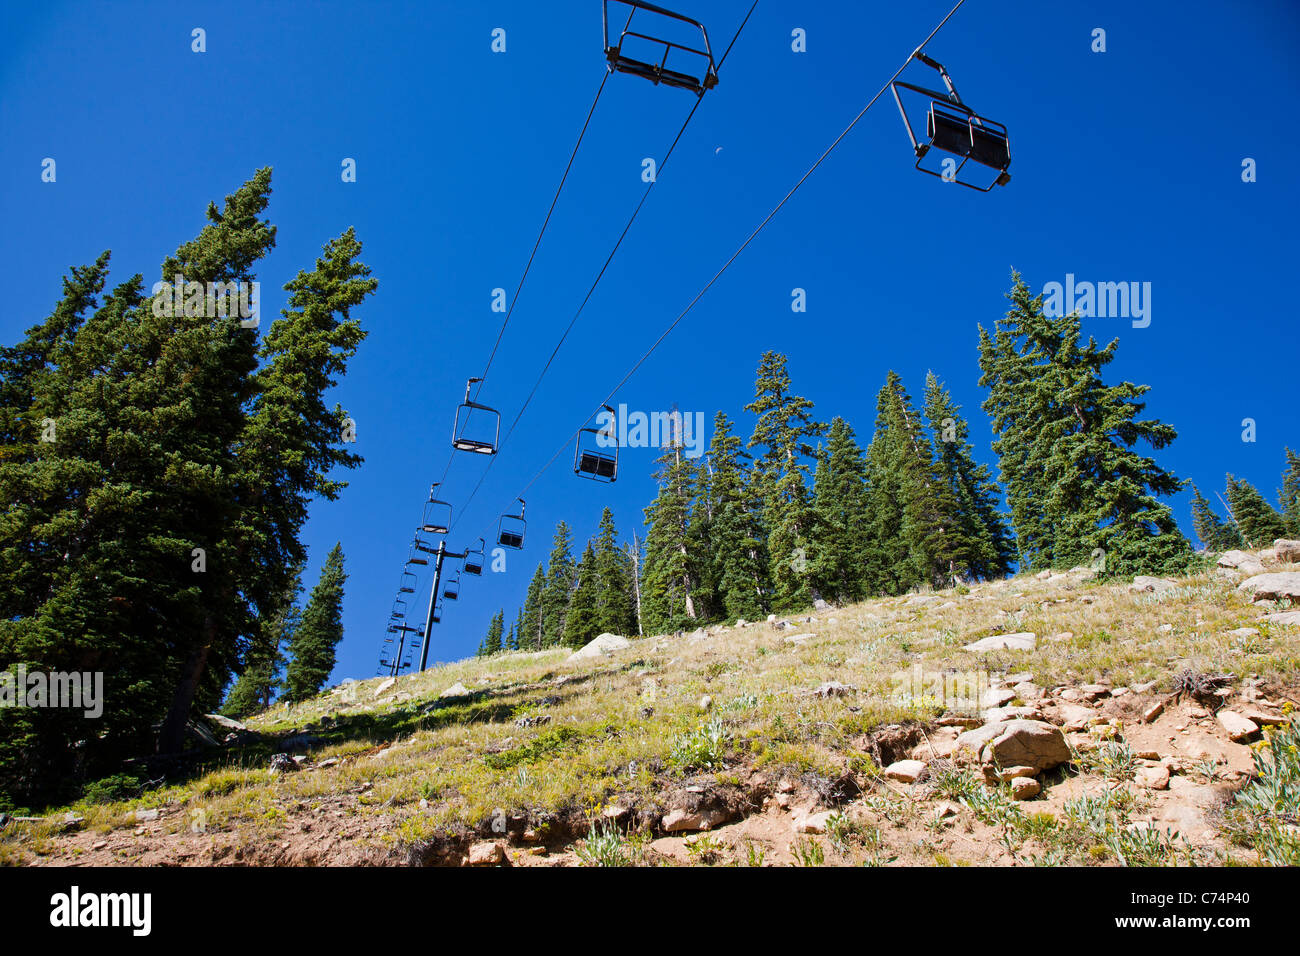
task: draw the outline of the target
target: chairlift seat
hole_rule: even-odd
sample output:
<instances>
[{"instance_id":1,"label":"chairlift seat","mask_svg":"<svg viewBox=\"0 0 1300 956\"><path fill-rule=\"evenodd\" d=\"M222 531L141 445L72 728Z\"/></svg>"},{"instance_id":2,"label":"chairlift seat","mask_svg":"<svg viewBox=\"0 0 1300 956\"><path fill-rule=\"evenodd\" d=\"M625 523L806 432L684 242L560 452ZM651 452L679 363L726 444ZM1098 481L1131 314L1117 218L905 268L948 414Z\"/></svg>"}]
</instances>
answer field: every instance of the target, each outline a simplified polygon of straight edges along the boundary
<instances>
[{"instance_id":1,"label":"chairlift seat","mask_svg":"<svg viewBox=\"0 0 1300 956\"><path fill-rule=\"evenodd\" d=\"M615 456L609 454L587 450L583 450L579 456L578 472L597 478L612 481L616 479L617 465L617 460Z\"/></svg>"},{"instance_id":2,"label":"chairlift seat","mask_svg":"<svg viewBox=\"0 0 1300 956\"><path fill-rule=\"evenodd\" d=\"M1005 130L996 128L991 121L984 120L972 113L955 111L949 105L933 102L928 113L927 132L933 147L960 157L968 158L982 165L1005 172L1010 163L1009 142Z\"/></svg>"},{"instance_id":3,"label":"chairlift seat","mask_svg":"<svg viewBox=\"0 0 1300 956\"><path fill-rule=\"evenodd\" d=\"M707 31L700 22L642 0L611 0L630 9L623 29L615 38L611 33L609 19L609 0L604 0L602 7L606 59L609 70L642 77L655 84L687 89L699 96L718 84L717 67L713 57ZM648 22L652 25L643 28L650 31L657 25L667 26L666 20L676 21L698 30L703 48L692 47L663 36L632 30L632 20L639 11L646 15L637 23ZM662 55L656 63L634 57L624 52L624 45L629 38L640 41L637 45L653 48L656 53L662 48ZM665 66L668 58L675 50L679 59L686 57L702 66L702 77Z\"/></svg>"},{"instance_id":4,"label":"chairlift seat","mask_svg":"<svg viewBox=\"0 0 1300 956\"><path fill-rule=\"evenodd\" d=\"M523 544L523 535L514 531L503 529L499 532L498 541L502 546L514 549L521 549Z\"/></svg>"}]
</instances>

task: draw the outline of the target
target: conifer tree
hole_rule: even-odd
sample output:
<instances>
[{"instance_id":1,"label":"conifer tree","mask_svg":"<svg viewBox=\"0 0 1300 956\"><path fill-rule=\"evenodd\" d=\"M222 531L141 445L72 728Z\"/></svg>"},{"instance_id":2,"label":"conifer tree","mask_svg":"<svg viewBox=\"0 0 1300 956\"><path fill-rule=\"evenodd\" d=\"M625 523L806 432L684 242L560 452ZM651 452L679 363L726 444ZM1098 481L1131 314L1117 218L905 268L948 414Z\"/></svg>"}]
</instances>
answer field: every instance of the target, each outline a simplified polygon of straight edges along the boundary
<instances>
[{"instance_id":1,"label":"conifer tree","mask_svg":"<svg viewBox=\"0 0 1300 956\"><path fill-rule=\"evenodd\" d=\"M1240 531L1230 519L1226 521L1220 518L1196 486L1192 485L1193 494L1192 511L1194 532L1204 547L1210 552L1219 552L1245 547Z\"/></svg>"},{"instance_id":2,"label":"conifer tree","mask_svg":"<svg viewBox=\"0 0 1300 956\"><path fill-rule=\"evenodd\" d=\"M754 400L745 407L759 418L747 447L762 449L754 464L753 494L763 502L761 521L766 536L771 608L788 611L811 605L813 598L812 580L815 555L810 554L812 529L815 519L807 489L807 460L814 452L811 442L825 434L826 426L812 419L812 401L792 394L786 356L770 351L763 354L757 373Z\"/></svg>"},{"instance_id":3,"label":"conifer tree","mask_svg":"<svg viewBox=\"0 0 1300 956\"><path fill-rule=\"evenodd\" d=\"M1285 451L1287 466L1283 474L1283 484L1278 493L1282 509L1282 514L1288 537L1292 539L1300 538L1300 456L1287 447Z\"/></svg>"},{"instance_id":4,"label":"conifer tree","mask_svg":"<svg viewBox=\"0 0 1300 956\"><path fill-rule=\"evenodd\" d=\"M968 438L969 427L949 393L932 373L927 373L925 411L934 441L937 476L955 510L947 529L948 556L957 575L985 580L1008 575L1015 561L1015 548L1011 532L998 508L1002 495L987 466L975 462Z\"/></svg>"},{"instance_id":5,"label":"conifer tree","mask_svg":"<svg viewBox=\"0 0 1300 956\"><path fill-rule=\"evenodd\" d=\"M289 645L291 656L285 675L285 698L293 703L307 700L320 692L335 667L336 649L343 636L342 606L346 577L342 544L336 543L323 565L318 582L312 590Z\"/></svg>"},{"instance_id":6,"label":"conifer tree","mask_svg":"<svg viewBox=\"0 0 1300 956\"><path fill-rule=\"evenodd\" d=\"M679 435L674 435L668 446L656 461L655 477L659 485L659 493L644 513L648 530L645 548L645 562L641 585L643 626L653 633L662 633L679 629L697 618L693 589L695 581L691 548L692 540L689 529L694 466L684 454Z\"/></svg>"},{"instance_id":7,"label":"conifer tree","mask_svg":"<svg viewBox=\"0 0 1300 956\"><path fill-rule=\"evenodd\" d=\"M489 656L500 652L503 648L504 609L497 612L492 618L486 635L481 646L481 656Z\"/></svg>"},{"instance_id":8,"label":"conifer tree","mask_svg":"<svg viewBox=\"0 0 1300 956\"><path fill-rule=\"evenodd\" d=\"M635 613L631 563L626 553L618 546L616 529L612 512L607 506L602 513L593 547L592 575L594 580L593 637L603 633L623 635L635 633Z\"/></svg>"},{"instance_id":9,"label":"conifer tree","mask_svg":"<svg viewBox=\"0 0 1300 956\"><path fill-rule=\"evenodd\" d=\"M1159 451L1175 439L1177 431L1167 423L1141 418L1147 386L1127 382L1106 386L1101 372L1114 358L1118 339L1103 347L1090 338L1084 344L1079 316L1046 317L1041 296L1033 296L1019 275L1013 272L1012 307L991 334L980 327L981 384L990 389L984 407L991 417L1022 564L1032 569L1083 564L1103 555L1108 574L1175 573L1189 565L1191 549L1177 528L1168 505L1159 499L1177 493L1183 482L1135 449L1142 442Z\"/></svg>"},{"instance_id":10,"label":"conifer tree","mask_svg":"<svg viewBox=\"0 0 1300 956\"><path fill-rule=\"evenodd\" d=\"M301 568L295 568L284 606L268 619L259 621L258 637L245 652L243 668L222 709L222 714L238 719L268 709L275 693L285 661L283 650L291 641L301 618L301 610L296 603L301 592Z\"/></svg>"},{"instance_id":11,"label":"conifer tree","mask_svg":"<svg viewBox=\"0 0 1300 956\"><path fill-rule=\"evenodd\" d=\"M528 587L524 603L520 610L517 630L521 647L537 650L544 646L544 624L542 612L542 598L546 581L546 573L544 565L539 563Z\"/></svg>"},{"instance_id":12,"label":"conifer tree","mask_svg":"<svg viewBox=\"0 0 1300 956\"><path fill-rule=\"evenodd\" d=\"M711 591L711 617L755 619L763 613L766 563L757 503L749 487L747 464L750 460L739 437L733 434L731 421L720 410L715 417L707 458L707 468L701 469L701 486L697 496L708 516L708 530L697 545L701 566L707 568Z\"/></svg>"},{"instance_id":13,"label":"conifer tree","mask_svg":"<svg viewBox=\"0 0 1300 956\"><path fill-rule=\"evenodd\" d=\"M572 554L572 538L569 526L562 519L556 526L552 548L547 565L546 577L541 596L541 613L543 644L549 646L564 643L565 623L569 604L576 581L576 567Z\"/></svg>"},{"instance_id":14,"label":"conifer tree","mask_svg":"<svg viewBox=\"0 0 1300 956\"><path fill-rule=\"evenodd\" d=\"M822 454L815 474L813 504L818 526L817 569L818 591L837 601L857 601L868 595L866 571L867 557L873 546L865 458L852 427L843 418L836 416L830 424L827 447Z\"/></svg>"},{"instance_id":15,"label":"conifer tree","mask_svg":"<svg viewBox=\"0 0 1300 956\"><path fill-rule=\"evenodd\" d=\"M573 590L565 618L563 643L571 647L581 647L600 634L598 623L598 603L601 585L594 544L589 540L576 570L577 583Z\"/></svg>"},{"instance_id":16,"label":"conifer tree","mask_svg":"<svg viewBox=\"0 0 1300 956\"><path fill-rule=\"evenodd\" d=\"M1227 498L1234 523L1239 530L1247 548L1257 549L1267 547L1276 539L1286 537L1286 527L1282 517L1248 481L1235 479L1230 473L1227 477Z\"/></svg>"}]
</instances>

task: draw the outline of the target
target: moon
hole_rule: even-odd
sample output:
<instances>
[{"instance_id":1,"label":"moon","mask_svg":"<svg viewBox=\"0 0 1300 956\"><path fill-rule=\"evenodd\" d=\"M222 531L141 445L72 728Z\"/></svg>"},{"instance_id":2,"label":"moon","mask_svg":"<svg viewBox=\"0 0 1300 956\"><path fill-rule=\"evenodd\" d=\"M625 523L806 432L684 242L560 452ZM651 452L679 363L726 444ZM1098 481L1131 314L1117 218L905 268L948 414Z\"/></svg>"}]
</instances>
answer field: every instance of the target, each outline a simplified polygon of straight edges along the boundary
<instances>
[{"instance_id":1,"label":"moon","mask_svg":"<svg viewBox=\"0 0 1300 956\"><path fill-rule=\"evenodd\" d=\"M723 147L719 146L715 148L715 155L716 155L722 151L722 148Z\"/></svg>"}]
</instances>

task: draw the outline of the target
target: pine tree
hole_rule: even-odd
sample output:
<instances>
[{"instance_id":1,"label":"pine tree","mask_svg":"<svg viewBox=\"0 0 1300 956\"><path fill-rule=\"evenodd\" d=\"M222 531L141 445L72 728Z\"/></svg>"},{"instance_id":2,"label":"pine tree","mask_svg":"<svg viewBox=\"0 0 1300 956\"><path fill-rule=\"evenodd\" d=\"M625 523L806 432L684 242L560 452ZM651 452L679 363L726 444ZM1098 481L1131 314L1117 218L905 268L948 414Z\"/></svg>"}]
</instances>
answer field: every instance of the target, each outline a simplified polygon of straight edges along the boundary
<instances>
[{"instance_id":1,"label":"pine tree","mask_svg":"<svg viewBox=\"0 0 1300 956\"><path fill-rule=\"evenodd\" d=\"M1269 546L1275 539L1286 537L1286 527L1282 517L1248 481L1235 479L1230 473L1227 477L1227 498L1233 520L1247 547L1257 549Z\"/></svg>"},{"instance_id":2,"label":"pine tree","mask_svg":"<svg viewBox=\"0 0 1300 956\"><path fill-rule=\"evenodd\" d=\"M645 548L645 561L641 585L643 624L652 634L678 630L697 618L693 592L694 585L692 543L689 529L694 466L683 453L680 436L675 435L656 463L655 477L659 485L659 493L644 513L648 531Z\"/></svg>"},{"instance_id":3,"label":"pine tree","mask_svg":"<svg viewBox=\"0 0 1300 956\"><path fill-rule=\"evenodd\" d=\"M631 563L626 553L618 546L616 529L612 512L607 506L602 513L593 547L592 570L595 583L593 618L594 636L604 633L623 635L636 632L635 613Z\"/></svg>"},{"instance_id":4,"label":"pine tree","mask_svg":"<svg viewBox=\"0 0 1300 956\"><path fill-rule=\"evenodd\" d=\"M1193 495L1192 510L1194 531L1204 548L1212 552L1219 552L1245 547L1238 527L1230 519L1226 521L1218 516L1210 504L1193 483L1192 487Z\"/></svg>"},{"instance_id":5,"label":"pine tree","mask_svg":"<svg viewBox=\"0 0 1300 956\"><path fill-rule=\"evenodd\" d=\"M837 601L858 601L868 595L868 584L865 573L866 559L873 546L869 501L864 454L849 423L837 415L830 424L827 447L822 454L815 474L813 504L819 530L817 545L817 587L820 592Z\"/></svg>"},{"instance_id":6,"label":"pine tree","mask_svg":"<svg viewBox=\"0 0 1300 956\"><path fill-rule=\"evenodd\" d=\"M811 441L825 434L826 426L811 419L812 401L792 394L786 356L768 350L762 357L757 372L754 400L745 407L759 418L747 447L762 449L754 465L753 491L763 503L761 522L766 534L770 604L775 610L794 610L812 604L812 568L817 557L809 554L814 517L807 489L807 459L814 453Z\"/></svg>"},{"instance_id":7,"label":"pine tree","mask_svg":"<svg viewBox=\"0 0 1300 956\"><path fill-rule=\"evenodd\" d=\"M1084 345L1078 315L1045 317L1040 296L1033 296L1019 275L1013 272L1012 307L991 336L980 328L981 384L990 389L984 408L992 416L1002 474L1023 564L1031 568L1080 565L1104 554L1107 573L1128 574L1143 571L1172 574L1187 567L1192 553L1162 498L1178 492L1183 482L1134 449L1141 442L1161 450L1176 438L1176 430L1166 423L1138 418L1146 406L1140 399L1150 387L1127 382L1106 386L1101 372L1114 358L1118 339L1101 348L1090 337Z\"/></svg>"},{"instance_id":8,"label":"pine tree","mask_svg":"<svg viewBox=\"0 0 1300 956\"><path fill-rule=\"evenodd\" d=\"M544 624L542 610L542 599L546 581L546 572L543 564L539 564L536 569L528 587L524 603L520 610L517 630L521 647L537 650L544 646Z\"/></svg>"},{"instance_id":9,"label":"pine tree","mask_svg":"<svg viewBox=\"0 0 1300 956\"><path fill-rule=\"evenodd\" d=\"M1015 560L1015 548L1011 533L998 509L1002 494L986 466L975 462L968 438L969 427L949 393L932 373L927 373L925 410L933 438L938 478L956 509L949 526L947 536L951 568L955 575L984 580L1009 575Z\"/></svg>"},{"instance_id":10,"label":"pine tree","mask_svg":"<svg viewBox=\"0 0 1300 956\"><path fill-rule=\"evenodd\" d=\"M280 682L280 674L285 662L283 648L290 643L301 619L301 610L296 603L301 590L301 568L295 568L284 606L267 619L259 621L258 639L251 643L244 656L243 670L227 698L221 713L239 719L268 708Z\"/></svg>"},{"instance_id":11,"label":"pine tree","mask_svg":"<svg viewBox=\"0 0 1300 956\"><path fill-rule=\"evenodd\" d=\"M492 618L486 635L481 646L480 656L489 656L500 652L503 648L504 609L497 612Z\"/></svg>"},{"instance_id":12,"label":"pine tree","mask_svg":"<svg viewBox=\"0 0 1300 956\"><path fill-rule=\"evenodd\" d=\"M732 433L732 423L720 410L715 417L707 458L707 468L700 473L707 476L697 500L703 501L708 518L708 532L696 546L703 567L707 568L712 593L711 616L754 619L762 614L766 564L757 504L747 481L747 467L750 457L742 447L741 439Z\"/></svg>"},{"instance_id":13,"label":"pine tree","mask_svg":"<svg viewBox=\"0 0 1300 956\"><path fill-rule=\"evenodd\" d=\"M323 565L318 582L311 593L289 645L291 656L285 675L285 698L292 702L300 702L315 696L323 688L335 666L336 649L343 636L342 605L346 577L342 544L336 543Z\"/></svg>"},{"instance_id":14,"label":"pine tree","mask_svg":"<svg viewBox=\"0 0 1300 956\"><path fill-rule=\"evenodd\" d=\"M563 643L571 647L581 647L600 634L598 622L598 603L601 586L594 544L589 540L576 570L577 583L572 592L564 623Z\"/></svg>"},{"instance_id":15,"label":"pine tree","mask_svg":"<svg viewBox=\"0 0 1300 956\"><path fill-rule=\"evenodd\" d=\"M570 527L562 520L557 524L548 563L545 582L541 597L542 642L546 646L561 644L564 640L566 618L571 597L576 581L576 567L572 554L572 541Z\"/></svg>"},{"instance_id":16,"label":"pine tree","mask_svg":"<svg viewBox=\"0 0 1300 956\"><path fill-rule=\"evenodd\" d=\"M1300 457L1288 447L1285 451L1287 466L1283 474L1283 484L1278 493L1287 536L1292 539L1300 538Z\"/></svg>"}]
</instances>

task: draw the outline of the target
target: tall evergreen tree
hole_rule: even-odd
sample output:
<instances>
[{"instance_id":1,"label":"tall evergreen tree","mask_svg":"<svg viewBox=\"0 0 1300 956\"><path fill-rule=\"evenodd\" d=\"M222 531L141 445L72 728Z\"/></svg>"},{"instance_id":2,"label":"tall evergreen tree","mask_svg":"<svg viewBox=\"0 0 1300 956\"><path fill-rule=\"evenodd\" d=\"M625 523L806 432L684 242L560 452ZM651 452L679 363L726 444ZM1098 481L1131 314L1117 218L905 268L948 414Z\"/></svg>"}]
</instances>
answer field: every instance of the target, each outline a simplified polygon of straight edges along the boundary
<instances>
[{"instance_id":1,"label":"tall evergreen tree","mask_svg":"<svg viewBox=\"0 0 1300 956\"><path fill-rule=\"evenodd\" d=\"M562 520L557 524L548 563L545 582L541 597L541 612L543 644L549 646L564 643L565 623L569 604L576 581L576 566L572 553L572 538L569 526Z\"/></svg>"},{"instance_id":2,"label":"tall evergreen tree","mask_svg":"<svg viewBox=\"0 0 1300 956\"><path fill-rule=\"evenodd\" d=\"M600 634L598 622L598 603L601 587L594 544L589 540L576 570L577 583L573 590L565 618L563 637L563 643L571 647L581 647Z\"/></svg>"},{"instance_id":3,"label":"tall evergreen tree","mask_svg":"<svg viewBox=\"0 0 1300 956\"><path fill-rule=\"evenodd\" d=\"M285 605L268 619L259 621L258 640L252 643L246 652L242 670L223 707L222 714L238 719L269 708L279 682L285 662L283 650L291 641L301 618L301 610L296 603L301 590L301 568L295 568Z\"/></svg>"},{"instance_id":4,"label":"tall evergreen tree","mask_svg":"<svg viewBox=\"0 0 1300 956\"><path fill-rule=\"evenodd\" d=\"M1286 537L1286 526L1282 517L1248 481L1236 479L1230 473L1227 477L1227 498L1233 520L1247 547L1257 549L1269 546L1275 539Z\"/></svg>"},{"instance_id":5,"label":"tall evergreen tree","mask_svg":"<svg viewBox=\"0 0 1300 956\"><path fill-rule=\"evenodd\" d=\"M680 437L675 435L656 463L655 477L659 485L659 493L644 513L648 527L642 583L642 624L653 634L679 629L697 618L694 594L692 540L689 529L694 466L683 453Z\"/></svg>"},{"instance_id":6,"label":"tall evergreen tree","mask_svg":"<svg viewBox=\"0 0 1300 956\"><path fill-rule=\"evenodd\" d=\"M1287 466L1283 474L1283 484L1278 493L1282 509L1282 514L1288 537L1293 539L1300 538L1300 456L1287 447L1285 451Z\"/></svg>"},{"instance_id":7,"label":"tall evergreen tree","mask_svg":"<svg viewBox=\"0 0 1300 956\"><path fill-rule=\"evenodd\" d=\"M755 500L749 484L747 467L750 457L743 448L741 439L732 433L732 423L720 410L715 416L705 468L700 470L702 485L696 496L707 516L708 529L696 546L701 566L708 569L707 577L711 593L710 616L754 619L763 613L766 571L765 546L759 516L760 505Z\"/></svg>"},{"instance_id":8,"label":"tall evergreen tree","mask_svg":"<svg viewBox=\"0 0 1300 956\"><path fill-rule=\"evenodd\" d=\"M770 604L776 610L792 610L811 605L814 596L812 586L814 555L810 554L812 527L815 519L807 489L808 458L815 453L811 442L825 434L826 426L812 419L812 401L792 393L786 356L770 351L763 354L757 373L754 400L745 407L758 418L748 447L762 449L754 464L753 492L763 503L762 524L767 539Z\"/></svg>"},{"instance_id":9,"label":"tall evergreen tree","mask_svg":"<svg viewBox=\"0 0 1300 956\"><path fill-rule=\"evenodd\" d=\"M948 553L952 570L958 575L984 580L1008 575L1015 561L1014 541L1004 518L998 509L1002 494L986 466L975 462L969 440L969 427L949 393L932 373L927 373L925 411L933 438L938 479L956 510L948 523Z\"/></svg>"},{"instance_id":10,"label":"tall evergreen tree","mask_svg":"<svg viewBox=\"0 0 1300 956\"><path fill-rule=\"evenodd\" d=\"M481 646L481 656L489 656L500 652L503 648L504 609L497 612L492 618L486 635Z\"/></svg>"},{"instance_id":11,"label":"tall evergreen tree","mask_svg":"<svg viewBox=\"0 0 1300 956\"><path fill-rule=\"evenodd\" d=\"M1148 386L1127 382L1106 386L1101 375L1114 357L1118 339L1101 348L1091 337L1083 344L1080 318L1075 314L1054 318L1044 315L1041 296L1033 296L1019 274L1012 273L1011 308L992 334L980 327L981 384L990 389L984 407L991 417L1022 563L1031 568L1080 565L1103 553L1108 573L1175 572L1188 566L1192 552L1172 517L1169 506L1160 499L1178 492L1183 482L1135 449L1140 442L1159 450L1174 440L1177 431L1166 423L1140 418Z\"/></svg>"},{"instance_id":12,"label":"tall evergreen tree","mask_svg":"<svg viewBox=\"0 0 1300 956\"><path fill-rule=\"evenodd\" d=\"M285 698L292 702L300 702L319 694L335 666L337 645L343 638L342 606L346 577L342 544L336 543L323 565L318 582L311 593L289 645L291 656L285 675Z\"/></svg>"},{"instance_id":13,"label":"tall evergreen tree","mask_svg":"<svg viewBox=\"0 0 1300 956\"><path fill-rule=\"evenodd\" d=\"M827 446L822 455L815 474L813 504L818 526L817 561L818 590L837 601L857 601L868 595L867 557L873 546L871 520L864 453L850 424L838 415L831 421Z\"/></svg>"},{"instance_id":14,"label":"tall evergreen tree","mask_svg":"<svg viewBox=\"0 0 1300 956\"><path fill-rule=\"evenodd\" d=\"M619 546L612 512L607 506L602 513L593 547L591 572L595 585L593 616L594 637L602 633L623 635L635 633L636 627L631 563L626 553Z\"/></svg>"},{"instance_id":15,"label":"tall evergreen tree","mask_svg":"<svg viewBox=\"0 0 1300 956\"><path fill-rule=\"evenodd\" d=\"M539 563L528 587L524 603L520 610L517 630L521 647L536 650L544 647L544 623L542 611L542 601L546 580L545 566Z\"/></svg>"},{"instance_id":16,"label":"tall evergreen tree","mask_svg":"<svg viewBox=\"0 0 1300 956\"><path fill-rule=\"evenodd\" d=\"M1196 486L1192 485L1193 494L1192 511L1194 532L1204 547L1209 551L1218 552L1245 547L1238 527L1230 519L1226 521L1220 518Z\"/></svg>"}]
</instances>

